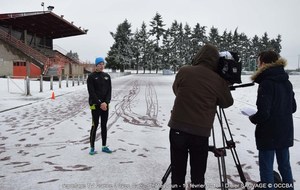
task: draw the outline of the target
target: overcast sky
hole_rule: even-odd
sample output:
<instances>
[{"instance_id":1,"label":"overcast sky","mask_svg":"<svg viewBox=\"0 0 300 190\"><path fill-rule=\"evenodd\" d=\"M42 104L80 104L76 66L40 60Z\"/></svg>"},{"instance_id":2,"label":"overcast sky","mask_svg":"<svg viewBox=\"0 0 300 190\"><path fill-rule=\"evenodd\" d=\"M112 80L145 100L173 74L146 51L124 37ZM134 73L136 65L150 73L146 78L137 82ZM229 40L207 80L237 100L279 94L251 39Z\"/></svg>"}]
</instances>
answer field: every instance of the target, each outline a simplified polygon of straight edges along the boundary
<instances>
[{"instance_id":1,"label":"overcast sky","mask_svg":"<svg viewBox=\"0 0 300 190\"><path fill-rule=\"evenodd\" d=\"M87 34L58 40L54 40L54 44L68 51L78 52L80 60L93 62L97 56L106 56L114 41L109 32L115 32L118 25L126 19L131 23L133 32L140 28L143 21L146 23L148 31L150 29L149 24L157 12L161 15L164 22L166 24L165 28L169 28L174 20L184 23L188 23L193 29L197 22L202 26L207 26L208 30L213 26L219 29L219 33L222 34L224 30L233 32L237 27L239 33L243 33L252 38L255 34L261 37L266 31L271 39L276 38L279 33L282 37L282 49L281 56L286 58L289 64L287 68L298 68L300 56L300 0L211 0L109 0L32 0L28 1L20 0L1 0L0 13L36 11L44 10L40 2L44 2L45 11L49 5L54 6L53 12L58 15L64 15L65 20L73 21L75 25L89 30Z\"/></svg>"}]
</instances>

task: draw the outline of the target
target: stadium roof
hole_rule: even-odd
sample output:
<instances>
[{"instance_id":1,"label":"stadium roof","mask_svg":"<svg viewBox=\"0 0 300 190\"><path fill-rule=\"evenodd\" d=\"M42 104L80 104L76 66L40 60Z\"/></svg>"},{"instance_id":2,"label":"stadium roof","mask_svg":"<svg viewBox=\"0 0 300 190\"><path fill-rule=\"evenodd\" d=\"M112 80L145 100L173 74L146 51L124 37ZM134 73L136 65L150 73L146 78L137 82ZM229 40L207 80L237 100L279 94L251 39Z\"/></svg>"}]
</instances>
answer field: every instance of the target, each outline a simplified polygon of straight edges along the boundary
<instances>
[{"instance_id":1,"label":"stadium roof","mask_svg":"<svg viewBox=\"0 0 300 190\"><path fill-rule=\"evenodd\" d=\"M13 30L17 30L22 31L26 30L30 34L35 34L40 37L44 37L52 39L62 38L67 37L85 34L89 31L80 27L76 27L72 22L68 22L67 20L63 19L63 16L59 16L50 11L39 11L37 12L30 12L14 13L10 13L0 14L0 26L10 27L11 26Z\"/></svg>"}]
</instances>

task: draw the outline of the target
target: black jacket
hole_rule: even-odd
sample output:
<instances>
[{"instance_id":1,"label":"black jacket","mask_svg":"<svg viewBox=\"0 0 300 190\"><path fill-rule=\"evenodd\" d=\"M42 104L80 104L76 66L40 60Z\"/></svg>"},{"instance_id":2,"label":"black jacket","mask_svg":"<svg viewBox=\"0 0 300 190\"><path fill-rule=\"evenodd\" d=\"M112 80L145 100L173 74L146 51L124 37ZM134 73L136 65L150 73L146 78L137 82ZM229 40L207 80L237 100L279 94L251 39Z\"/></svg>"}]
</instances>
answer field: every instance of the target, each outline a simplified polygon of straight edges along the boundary
<instances>
[{"instance_id":1,"label":"black jacket","mask_svg":"<svg viewBox=\"0 0 300 190\"><path fill-rule=\"evenodd\" d=\"M92 72L88 77L87 81L87 85L89 96L89 104L91 105L96 104L94 105L99 105L103 102L109 104L111 99L111 89L112 91L111 83L111 79L109 74L102 72Z\"/></svg>"},{"instance_id":2,"label":"black jacket","mask_svg":"<svg viewBox=\"0 0 300 190\"><path fill-rule=\"evenodd\" d=\"M260 150L271 150L290 147L293 146L294 131L293 122L293 118L292 114L296 111L296 102L294 96L293 88L291 83L290 83L288 74L284 70L284 66L286 65L286 61L280 58L279 60L274 63L267 64L261 68L252 76L252 80L259 84L256 104L257 106L257 113L249 117L252 123L256 124L256 128L255 133L257 149Z\"/></svg>"}]
</instances>

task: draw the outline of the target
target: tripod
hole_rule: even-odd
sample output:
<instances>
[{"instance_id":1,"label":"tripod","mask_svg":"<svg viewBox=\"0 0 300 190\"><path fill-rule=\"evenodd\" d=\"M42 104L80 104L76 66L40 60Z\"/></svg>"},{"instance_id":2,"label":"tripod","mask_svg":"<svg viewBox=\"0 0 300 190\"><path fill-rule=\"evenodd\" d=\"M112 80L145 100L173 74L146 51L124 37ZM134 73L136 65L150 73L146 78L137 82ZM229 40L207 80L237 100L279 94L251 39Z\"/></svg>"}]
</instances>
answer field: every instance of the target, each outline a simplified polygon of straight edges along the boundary
<instances>
[{"instance_id":1,"label":"tripod","mask_svg":"<svg viewBox=\"0 0 300 190\"><path fill-rule=\"evenodd\" d=\"M213 135L213 145L209 147L209 151L213 152L215 156L218 160L219 175L220 179L221 190L227 190L228 188L228 184L227 179L225 158L226 154L226 149L230 149L234 162L239 174L241 182L243 182L243 186L245 190L247 190L246 183L246 179L243 172L237 153L235 148L236 148L235 142L233 140L232 134L225 114L224 109L220 108L217 112L217 116L220 124L222 135L223 147L219 148L216 148L216 146L214 128L212 129ZM228 131L229 137L228 139L226 135L224 128L223 121L225 121L226 127Z\"/></svg>"},{"instance_id":2,"label":"tripod","mask_svg":"<svg viewBox=\"0 0 300 190\"><path fill-rule=\"evenodd\" d=\"M235 147L235 143L233 140L232 134L225 114L224 109L219 107L219 108L216 113L219 121L222 133L222 135L223 147L219 148L216 148L216 145L214 128L212 128L213 145L209 147L209 151L213 152L215 156L218 160L218 164L221 190L228 190L228 186L226 170L225 155L226 157L226 149L230 150L233 157L234 162L238 171L239 177L240 175L240 179L243 183L244 187L245 190L247 190L246 183L246 179L243 172L237 153ZM170 165L161 180L162 184L158 190L162 190L162 188L171 172L171 165ZM224 128L224 124L224 120L229 134L229 138L227 138Z\"/></svg>"}]
</instances>

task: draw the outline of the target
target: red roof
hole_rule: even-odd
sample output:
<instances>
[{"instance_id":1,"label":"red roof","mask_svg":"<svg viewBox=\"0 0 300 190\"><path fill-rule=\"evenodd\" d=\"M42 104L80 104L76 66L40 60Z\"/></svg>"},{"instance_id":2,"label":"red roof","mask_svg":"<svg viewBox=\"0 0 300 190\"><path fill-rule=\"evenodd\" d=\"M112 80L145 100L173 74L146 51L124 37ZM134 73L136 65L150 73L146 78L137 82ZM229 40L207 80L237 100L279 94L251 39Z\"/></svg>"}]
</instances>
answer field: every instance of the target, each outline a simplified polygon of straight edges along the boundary
<instances>
[{"instance_id":1,"label":"red roof","mask_svg":"<svg viewBox=\"0 0 300 190\"><path fill-rule=\"evenodd\" d=\"M13 30L17 30L22 31L27 30L27 32L31 34L35 34L40 37L45 37L50 39L54 39L73 36L85 34L87 33L87 30L77 27L63 18L62 16L59 16L50 11L39 11L37 12L30 12L14 13L10 13L0 14L0 26L3 26L7 28L11 26Z\"/></svg>"}]
</instances>

